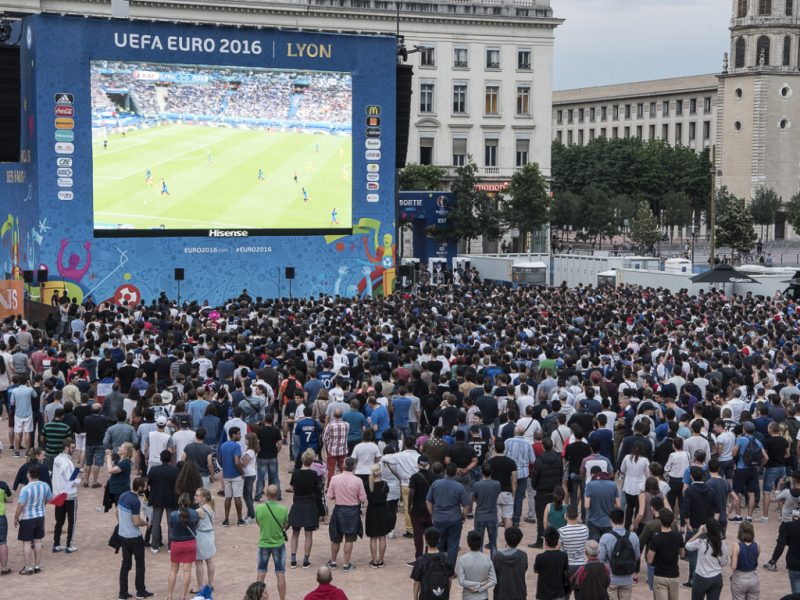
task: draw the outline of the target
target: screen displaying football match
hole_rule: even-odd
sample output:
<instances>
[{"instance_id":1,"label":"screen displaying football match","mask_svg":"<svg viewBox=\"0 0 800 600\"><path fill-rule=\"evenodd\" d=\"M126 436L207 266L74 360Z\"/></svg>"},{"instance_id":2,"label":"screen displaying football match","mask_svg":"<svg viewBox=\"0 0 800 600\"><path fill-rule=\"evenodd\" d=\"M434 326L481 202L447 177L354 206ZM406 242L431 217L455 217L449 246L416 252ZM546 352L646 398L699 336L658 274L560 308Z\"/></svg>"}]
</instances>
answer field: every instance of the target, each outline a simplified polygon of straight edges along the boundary
<instances>
[{"instance_id":1,"label":"screen displaying football match","mask_svg":"<svg viewBox=\"0 0 800 600\"><path fill-rule=\"evenodd\" d=\"M108 61L91 61L94 228L96 235L196 235L199 230L280 232L283 236L352 229L352 77L350 73Z\"/></svg>"}]
</instances>

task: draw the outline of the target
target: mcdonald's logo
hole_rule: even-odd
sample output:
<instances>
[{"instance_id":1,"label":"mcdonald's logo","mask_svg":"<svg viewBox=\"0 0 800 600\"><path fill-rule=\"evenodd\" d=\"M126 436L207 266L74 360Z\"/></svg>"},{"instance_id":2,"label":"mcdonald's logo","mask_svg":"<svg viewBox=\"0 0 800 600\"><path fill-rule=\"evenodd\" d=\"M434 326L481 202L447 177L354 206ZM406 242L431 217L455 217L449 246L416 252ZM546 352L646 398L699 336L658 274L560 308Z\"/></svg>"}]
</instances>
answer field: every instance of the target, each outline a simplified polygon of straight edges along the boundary
<instances>
[{"instance_id":1,"label":"mcdonald's logo","mask_svg":"<svg viewBox=\"0 0 800 600\"><path fill-rule=\"evenodd\" d=\"M366 112L368 116L379 116L381 113L381 107L377 105L368 105L366 108Z\"/></svg>"}]
</instances>

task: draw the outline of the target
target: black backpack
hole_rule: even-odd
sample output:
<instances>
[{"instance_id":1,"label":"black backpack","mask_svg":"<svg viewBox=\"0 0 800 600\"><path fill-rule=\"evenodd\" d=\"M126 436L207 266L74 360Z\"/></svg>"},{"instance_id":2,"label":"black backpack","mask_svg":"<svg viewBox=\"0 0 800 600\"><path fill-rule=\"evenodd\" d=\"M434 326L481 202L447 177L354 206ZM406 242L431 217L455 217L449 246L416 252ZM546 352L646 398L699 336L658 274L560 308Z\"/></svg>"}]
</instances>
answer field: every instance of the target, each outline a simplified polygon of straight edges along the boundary
<instances>
[{"instance_id":1,"label":"black backpack","mask_svg":"<svg viewBox=\"0 0 800 600\"><path fill-rule=\"evenodd\" d=\"M447 560L446 556L441 553L430 555L427 556L428 568L423 571L421 582L421 588L419 600L449 600L451 569Z\"/></svg>"},{"instance_id":2,"label":"black backpack","mask_svg":"<svg viewBox=\"0 0 800 600\"><path fill-rule=\"evenodd\" d=\"M612 574L618 576L625 576L634 574L637 569L635 552L629 537L630 533L626 531L624 535L620 535L613 531L611 533L616 539L616 541L609 559L609 562Z\"/></svg>"},{"instance_id":3,"label":"black backpack","mask_svg":"<svg viewBox=\"0 0 800 600\"><path fill-rule=\"evenodd\" d=\"M762 449L754 436L750 436L744 454L743 461L746 467L758 467L761 465L762 457Z\"/></svg>"}]
</instances>

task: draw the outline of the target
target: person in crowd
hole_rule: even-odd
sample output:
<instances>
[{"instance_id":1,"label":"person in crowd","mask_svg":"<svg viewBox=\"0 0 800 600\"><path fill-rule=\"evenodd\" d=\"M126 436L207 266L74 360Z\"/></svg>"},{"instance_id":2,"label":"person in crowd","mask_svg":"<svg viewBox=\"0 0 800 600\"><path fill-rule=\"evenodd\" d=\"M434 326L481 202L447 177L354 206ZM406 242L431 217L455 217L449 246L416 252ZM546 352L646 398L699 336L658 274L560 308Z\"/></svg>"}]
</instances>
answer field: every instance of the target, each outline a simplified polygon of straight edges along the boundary
<instances>
[{"instance_id":1,"label":"person in crowd","mask_svg":"<svg viewBox=\"0 0 800 600\"><path fill-rule=\"evenodd\" d=\"M168 450L163 450L160 456L161 464L150 469L147 475L149 494L149 505L152 511L152 515L149 524L149 528L146 538L150 540L151 552L156 555L163 546L161 524L165 512L168 516L172 511L178 509L178 500L176 492L176 485L179 474L179 470L172 463L172 453Z\"/></svg>"},{"instance_id":2,"label":"person in crowd","mask_svg":"<svg viewBox=\"0 0 800 600\"><path fill-rule=\"evenodd\" d=\"M257 455L259 451L259 439L255 432L247 433L246 440L247 448L241 457L241 462L243 469L243 498L247 512L246 523L252 523L255 519L254 492L257 475Z\"/></svg>"},{"instance_id":3,"label":"person in crowd","mask_svg":"<svg viewBox=\"0 0 800 600\"><path fill-rule=\"evenodd\" d=\"M679 582L679 559L683 558L685 553L685 543L681 534L673 529L674 514L667 508L659 512L660 531L654 534L650 540L647 553L647 563L653 566L653 600L678 600L680 587Z\"/></svg>"},{"instance_id":4,"label":"person in crowd","mask_svg":"<svg viewBox=\"0 0 800 600\"><path fill-rule=\"evenodd\" d=\"M290 568L294 569L298 567L297 554L301 528L304 532L304 542L302 568L306 569L311 566L310 557L313 541L313 532L319 528L320 516L318 508L323 492L323 483L315 471L311 469L315 456L313 450L307 449L301 457L302 468L292 473L290 484L293 490L293 502L288 515L289 526L292 530Z\"/></svg>"},{"instance_id":5,"label":"person in crowd","mask_svg":"<svg viewBox=\"0 0 800 600\"><path fill-rule=\"evenodd\" d=\"M53 500L54 496L49 485L39 480L41 470L46 467L33 463L27 470L28 483L20 492L14 518L14 525L18 530L18 540L23 543L24 567L18 572L22 575L30 575L41 572L43 546L42 541L45 534L45 504Z\"/></svg>"},{"instance_id":6,"label":"person in crowd","mask_svg":"<svg viewBox=\"0 0 800 600\"><path fill-rule=\"evenodd\" d=\"M241 429L233 425L227 432L228 440L220 446L219 451L224 489L224 519L222 523L222 527L228 527L231 504L234 505L237 517L237 525L242 526L246 524L242 517L242 500L244 493L244 467L242 457L248 448L242 449L241 441Z\"/></svg>"},{"instance_id":7,"label":"person in crowd","mask_svg":"<svg viewBox=\"0 0 800 600\"><path fill-rule=\"evenodd\" d=\"M516 484L515 488L513 510L511 522L512 526L518 527L520 523L522 513L523 503L528 485L529 473L530 464L534 464L535 458L532 447L525 439L525 429L518 425L515 429L515 437L508 439L505 443L505 456L513 460L516 466Z\"/></svg>"},{"instance_id":8,"label":"person in crowd","mask_svg":"<svg viewBox=\"0 0 800 600\"><path fill-rule=\"evenodd\" d=\"M274 569L276 575L278 592L280 600L286 600L285 564L286 560L286 530L289 526L288 519L288 509L277 502L277 486L270 485L267 489L267 501L258 505L256 511L256 521L259 527L257 580L263 582L267 574L270 558L272 558Z\"/></svg>"},{"instance_id":9,"label":"person in crowd","mask_svg":"<svg viewBox=\"0 0 800 600\"><path fill-rule=\"evenodd\" d=\"M551 438L545 438L542 442L544 452L538 456L530 473L530 486L536 491L535 506L537 525L537 532L536 541L529 547L543 548L543 534L545 526L545 509L553 500L553 491L560 486L563 478L562 458L553 451L553 444Z\"/></svg>"},{"instance_id":10,"label":"person in crowd","mask_svg":"<svg viewBox=\"0 0 800 600\"><path fill-rule=\"evenodd\" d=\"M326 566L334 569L337 565L337 559L341 544L344 539L344 558L343 571L350 572L356 568L351 559L354 541L363 536L363 524L361 518L361 506L368 501L363 483L353 472L356 466L356 459L349 457L345 461L345 470L332 478L326 494L327 499L335 503L334 509L331 515L329 526L329 535L331 542L331 557Z\"/></svg>"},{"instance_id":11,"label":"person in crowd","mask_svg":"<svg viewBox=\"0 0 800 600\"><path fill-rule=\"evenodd\" d=\"M589 537L597 542L603 534L611 531L610 513L611 509L619 506L619 500L617 487L614 481L610 479L608 474L602 471L600 466L594 465L591 470L591 480L586 486L584 494L584 504L586 511L586 522L588 526Z\"/></svg>"},{"instance_id":12,"label":"person in crowd","mask_svg":"<svg viewBox=\"0 0 800 600\"><path fill-rule=\"evenodd\" d=\"M609 600L610 572L608 566L599 559L599 543L590 539L585 546L585 562L578 569L572 577L572 587L578 600L587 600L592 599Z\"/></svg>"},{"instance_id":13,"label":"person in crowd","mask_svg":"<svg viewBox=\"0 0 800 600\"><path fill-rule=\"evenodd\" d=\"M471 500L476 505L473 512L474 520L474 529L481 537L481 544L483 544L484 530L488 536L488 548L490 552L490 558L493 558L497 550L498 521L497 516L497 501L501 490L499 482L492 479L491 465L486 461L482 466L482 479L472 486Z\"/></svg>"},{"instance_id":14,"label":"person in crowd","mask_svg":"<svg viewBox=\"0 0 800 600\"><path fill-rule=\"evenodd\" d=\"M569 556L560 547L559 532L553 527L549 527L544 530L544 551L536 555L534 562L533 569L537 576L536 600L559 600L568 596L570 592ZM498 588L501 584L501 579L498 573ZM521 600L526 597L517 595L517 600ZM577 509L571 507L573 511L577 514ZM502 596L495 599L502 600Z\"/></svg>"},{"instance_id":15,"label":"person in crowd","mask_svg":"<svg viewBox=\"0 0 800 600\"><path fill-rule=\"evenodd\" d=\"M634 574L638 572L638 565L640 557L640 543L637 535L624 527L625 514L621 509L615 508L610 511L611 531L602 535L599 541L599 560L605 563L610 573L610 584L608 590L608 596L610 600L622 600L629 599L632 595L634 580Z\"/></svg>"},{"instance_id":16,"label":"person in crowd","mask_svg":"<svg viewBox=\"0 0 800 600\"><path fill-rule=\"evenodd\" d=\"M578 569L585 561L585 549L586 543L590 538L590 532L587 526L579 522L579 515L577 507L573 506L569 506L566 513L567 524L558 530L560 538L561 549L568 555L568 581L572 583L574 575Z\"/></svg>"},{"instance_id":17,"label":"person in crowd","mask_svg":"<svg viewBox=\"0 0 800 600\"><path fill-rule=\"evenodd\" d=\"M332 414L332 420L326 424L321 441L327 457L328 485L331 479L336 473L337 466L342 473L344 461L348 454L348 449L349 423L342 419L343 413L341 408L335 408Z\"/></svg>"},{"instance_id":18,"label":"person in crowd","mask_svg":"<svg viewBox=\"0 0 800 600\"><path fill-rule=\"evenodd\" d=\"M455 565L464 521L471 503L463 485L456 480L458 468L454 462L446 464L444 478L434 481L430 487L426 498L427 508L432 517L433 525L439 532L439 550L447 553L448 564Z\"/></svg>"},{"instance_id":19,"label":"person in crowd","mask_svg":"<svg viewBox=\"0 0 800 600\"><path fill-rule=\"evenodd\" d=\"M168 518L170 549L170 570L168 578L168 600L175 600L174 591L180 569L183 573L182 593L178 597L182 599L188 597L192 575L192 569L197 559L197 553L196 532L199 520L198 513L191 506L193 498L184 492L178 499L178 508L170 513Z\"/></svg>"},{"instance_id":20,"label":"person in crowd","mask_svg":"<svg viewBox=\"0 0 800 600\"><path fill-rule=\"evenodd\" d=\"M776 496L776 500L782 503L780 522L778 533L778 538L771 559L762 566L767 570L772 571L777 571L777 563L787 545L787 531L790 524L796 521L800 518L800 471L793 471L791 477L791 484L789 488L785 488Z\"/></svg>"},{"instance_id":21,"label":"person in crowd","mask_svg":"<svg viewBox=\"0 0 800 600\"><path fill-rule=\"evenodd\" d=\"M494 566L497 583L494 589L494 600L525 600L527 596L526 574L528 567L528 556L524 551L517 549L523 538L521 530L512 526L504 529L505 548L497 550L492 558L492 562ZM563 555L563 565L562 572L566 577L567 567L566 555ZM545 565L545 569L551 568Z\"/></svg>"},{"instance_id":22,"label":"person in crowd","mask_svg":"<svg viewBox=\"0 0 800 600\"><path fill-rule=\"evenodd\" d=\"M325 566L321 566L317 569L316 580L319 586L304 596L304 600L348 600L347 596L343 590L333 585L332 584L333 577L331 568Z\"/></svg>"},{"instance_id":23,"label":"person in crowd","mask_svg":"<svg viewBox=\"0 0 800 600\"><path fill-rule=\"evenodd\" d=\"M197 506L198 521L195 532L196 546L196 571L197 589L201 589L207 584L213 592L214 585L215 567L214 557L217 551L215 540L215 535L213 523L214 519L214 500L210 489L204 487L197 489L194 495L194 502Z\"/></svg>"},{"instance_id":24,"label":"person in crowd","mask_svg":"<svg viewBox=\"0 0 800 600\"><path fill-rule=\"evenodd\" d=\"M722 539L720 522L712 518L707 521L706 525L701 525L685 545L686 551L697 552L696 566L694 576L692 580L692 597L701 600L719 600L723 588L722 569L727 564L729 553L727 542Z\"/></svg>"},{"instance_id":25,"label":"person in crowd","mask_svg":"<svg viewBox=\"0 0 800 600\"><path fill-rule=\"evenodd\" d=\"M55 457L52 474L52 491L54 495L65 494L67 499L55 508L55 522L52 552L63 552L70 554L78 550L73 544L77 512L77 490L79 469L76 469L72 459L76 446L73 438L67 437L62 442L62 451ZM61 546L63 526L67 522L66 546Z\"/></svg>"},{"instance_id":26,"label":"person in crowd","mask_svg":"<svg viewBox=\"0 0 800 600\"><path fill-rule=\"evenodd\" d=\"M152 598L154 594L146 589L145 582L146 569L145 560L145 544L139 528L147 527L145 492L148 486L147 477L138 477L133 480L130 490L122 493L117 501L118 533L118 541L122 555L122 560L119 573L119 600L130 598L129 591L129 574L135 560L135 581L136 597L142 599Z\"/></svg>"},{"instance_id":27,"label":"person in crowd","mask_svg":"<svg viewBox=\"0 0 800 600\"><path fill-rule=\"evenodd\" d=\"M424 533L426 551L415 560L410 577L413 581L412 600L448 600L450 595L451 581L455 576L454 568L449 561L447 554L439 549L441 543L439 529L430 526Z\"/></svg>"},{"instance_id":28,"label":"person in crowd","mask_svg":"<svg viewBox=\"0 0 800 600\"><path fill-rule=\"evenodd\" d=\"M756 541L752 521L741 521L739 525L736 543L731 544L731 556L730 561L732 573L731 578L731 594L732 600L748 600L759 597L760 591L760 582L757 569L760 550Z\"/></svg>"},{"instance_id":29,"label":"person in crowd","mask_svg":"<svg viewBox=\"0 0 800 600\"><path fill-rule=\"evenodd\" d=\"M462 595L462 600L488 600L489 592L497 583L496 573L492 561L482 551L482 537L475 530L467 533L467 544L470 551L458 557L455 570L457 579L463 590Z\"/></svg>"},{"instance_id":30,"label":"person in crowd","mask_svg":"<svg viewBox=\"0 0 800 600\"><path fill-rule=\"evenodd\" d=\"M389 509L387 502L389 491L389 486L382 478L382 465L375 464L370 476L369 489L367 493L367 505L364 530L369 539L371 559L368 565L373 568L383 568L386 549L386 538L391 530L395 519L390 518Z\"/></svg>"}]
</instances>

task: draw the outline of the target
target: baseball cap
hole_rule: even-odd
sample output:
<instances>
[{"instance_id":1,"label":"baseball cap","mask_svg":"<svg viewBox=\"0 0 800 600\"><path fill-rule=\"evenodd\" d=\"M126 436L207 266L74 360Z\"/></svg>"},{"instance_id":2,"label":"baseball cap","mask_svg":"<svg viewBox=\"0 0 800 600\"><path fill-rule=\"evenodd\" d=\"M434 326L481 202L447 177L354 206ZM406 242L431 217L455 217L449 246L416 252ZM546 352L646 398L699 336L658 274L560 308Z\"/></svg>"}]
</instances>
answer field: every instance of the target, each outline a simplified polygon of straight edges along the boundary
<instances>
[{"instance_id":1,"label":"baseball cap","mask_svg":"<svg viewBox=\"0 0 800 600\"><path fill-rule=\"evenodd\" d=\"M167 418L163 414L156 417L156 425L160 427L166 426L167 422Z\"/></svg>"},{"instance_id":2,"label":"baseball cap","mask_svg":"<svg viewBox=\"0 0 800 600\"><path fill-rule=\"evenodd\" d=\"M424 455L420 455L417 461L419 466L420 465L425 465L429 464L429 459Z\"/></svg>"}]
</instances>

